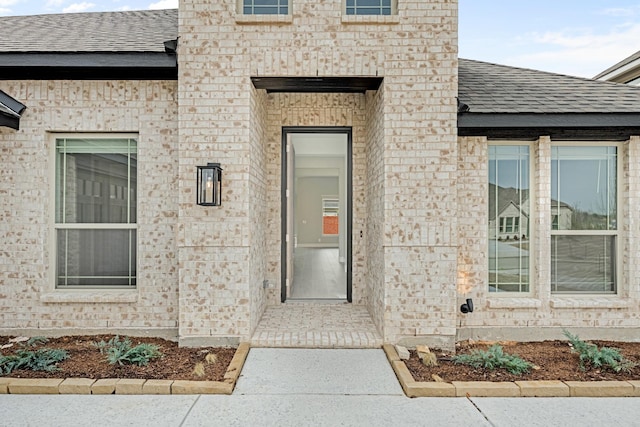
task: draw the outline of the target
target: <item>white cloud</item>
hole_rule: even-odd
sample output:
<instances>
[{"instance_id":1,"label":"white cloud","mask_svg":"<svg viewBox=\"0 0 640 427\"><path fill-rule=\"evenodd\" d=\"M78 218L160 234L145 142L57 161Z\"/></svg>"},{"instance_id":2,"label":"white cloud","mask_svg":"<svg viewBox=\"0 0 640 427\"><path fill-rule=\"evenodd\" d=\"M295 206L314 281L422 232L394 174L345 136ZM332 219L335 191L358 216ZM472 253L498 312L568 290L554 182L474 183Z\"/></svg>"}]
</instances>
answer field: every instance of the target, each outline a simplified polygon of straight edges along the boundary
<instances>
[{"instance_id":1,"label":"white cloud","mask_svg":"<svg viewBox=\"0 0 640 427\"><path fill-rule=\"evenodd\" d=\"M114 9L117 11L129 11L133 9L129 6L121 6L121 7Z\"/></svg>"},{"instance_id":2,"label":"white cloud","mask_svg":"<svg viewBox=\"0 0 640 427\"><path fill-rule=\"evenodd\" d=\"M178 8L178 4L179 0L160 0L159 2L153 3L148 6L149 9L173 9Z\"/></svg>"},{"instance_id":3,"label":"white cloud","mask_svg":"<svg viewBox=\"0 0 640 427\"><path fill-rule=\"evenodd\" d=\"M607 16L620 17L632 17L640 12L640 6L632 6L627 8L610 8L599 11L598 14Z\"/></svg>"},{"instance_id":4,"label":"white cloud","mask_svg":"<svg viewBox=\"0 0 640 427\"><path fill-rule=\"evenodd\" d=\"M63 13L75 13L87 11L95 6L95 4L91 3L84 2L82 3L74 3L63 9Z\"/></svg>"},{"instance_id":5,"label":"white cloud","mask_svg":"<svg viewBox=\"0 0 640 427\"><path fill-rule=\"evenodd\" d=\"M0 7L2 7L4 11L5 9L7 6L11 6L17 3L19 1L17 0L0 0Z\"/></svg>"},{"instance_id":6,"label":"white cloud","mask_svg":"<svg viewBox=\"0 0 640 427\"><path fill-rule=\"evenodd\" d=\"M65 0L47 0L47 1L45 5L46 8L53 8L62 6L64 4Z\"/></svg>"},{"instance_id":7,"label":"white cloud","mask_svg":"<svg viewBox=\"0 0 640 427\"><path fill-rule=\"evenodd\" d=\"M0 15L9 14L11 13L11 9L5 8L0 8Z\"/></svg>"},{"instance_id":8,"label":"white cloud","mask_svg":"<svg viewBox=\"0 0 640 427\"><path fill-rule=\"evenodd\" d=\"M591 77L629 56L640 49L640 24L626 24L617 27L605 34L597 34L590 31L583 31L578 34L575 30L537 34L531 34L523 37L523 41L529 45L531 53L513 56L508 62L535 69L545 70L584 77Z\"/></svg>"}]
</instances>

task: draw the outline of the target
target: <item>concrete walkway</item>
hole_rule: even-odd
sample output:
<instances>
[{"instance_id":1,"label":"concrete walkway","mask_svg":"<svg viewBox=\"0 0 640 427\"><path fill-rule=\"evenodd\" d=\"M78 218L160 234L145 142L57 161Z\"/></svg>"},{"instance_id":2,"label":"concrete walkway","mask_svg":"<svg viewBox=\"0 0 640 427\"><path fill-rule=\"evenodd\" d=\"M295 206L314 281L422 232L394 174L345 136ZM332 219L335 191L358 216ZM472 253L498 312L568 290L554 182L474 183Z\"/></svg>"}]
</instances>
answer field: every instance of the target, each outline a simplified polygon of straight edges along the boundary
<instances>
[{"instance_id":1,"label":"concrete walkway","mask_svg":"<svg viewBox=\"0 0 640 427\"><path fill-rule=\"evenodd\" d=\"M404 396L382 350L358 349L323 350L258 348L251 350L235 391L232 396L204 395L183 396L175 395L154 396L94 395L0 395L0 426L7 426L191 426L475 426L564 426L568 424L584 426L640 426L640 398L422 398L410 399Z\"/></svg>"}]
</instances>

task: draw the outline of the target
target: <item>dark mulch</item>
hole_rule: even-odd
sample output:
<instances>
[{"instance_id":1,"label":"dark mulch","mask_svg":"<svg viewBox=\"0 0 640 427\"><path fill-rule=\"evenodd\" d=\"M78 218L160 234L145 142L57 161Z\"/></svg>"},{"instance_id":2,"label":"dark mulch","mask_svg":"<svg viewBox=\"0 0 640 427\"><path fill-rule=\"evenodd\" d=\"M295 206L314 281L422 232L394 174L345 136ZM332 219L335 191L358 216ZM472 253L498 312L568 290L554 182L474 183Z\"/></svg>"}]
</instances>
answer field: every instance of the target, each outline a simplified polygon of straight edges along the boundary
<instances>
[{"instance_id":1,"label":"dark mulch","mask_svg":"<svg viewBox=\"0 0 640 427\"><path fill-rule=\"evenodd\" d=\"M34 348L65 349L70 357L58 364L59 371L51 372L21 370L13 371L9 376L13 378L89 378L93 379L112 378L222 381L228 366L235 353L235 348L219 348L215 347L195 348L182 348L175 342L157 338L146 338L128 337L134 346L140 343L158 344L163 355L158 359L153 360L146 366L124 365L109 365L105 357L93 343L110 340L114 335L99 335L97 336L68 336L57 338L52 338L46 343ZM1 355L7 356L22 348L22 344L15 344L10 348L0 350ZM195 365L203 361L204 369L204 376L197 376L193 373ZM215 353L217 357L217 362L213 364L206 363L205 358L208 353ZM0 336L0 347L8 343L12 337Z\"/></svg>"},{"instance_id":2,"label":"dark mulch","mask_svg":"<svg viewBox=\"0 0 640 427\"><path fill-rule=\"evenodd\" d=\"M500 369L492 371L487 371L460 364L455 364L450 360L453 355L444 351L432 350L438 357L438 366L434 367L423 366L415 351L411 351L411 359L404 361L416 381L434 381L434 373L446 382L457 381L503 381L548 380L578 381L631 380L640 380L640 365L634 368L628 373L621 372L617 373L607 369L590 369L583 371L579 368L579 356L571 351L567 341L545 341L529 343L503 343L503 349L505 353L517 355L534 364L536 368L525 374L517 376ZM611 342L607 341L591 341L599 347L605 346L619 349L622 355L633 362L640 364L640 347L640 343ZM492 343L483 344L463 342L457 346L456 354L470 353L474 349L487 350Z\"/></svg>"}]
</instances>

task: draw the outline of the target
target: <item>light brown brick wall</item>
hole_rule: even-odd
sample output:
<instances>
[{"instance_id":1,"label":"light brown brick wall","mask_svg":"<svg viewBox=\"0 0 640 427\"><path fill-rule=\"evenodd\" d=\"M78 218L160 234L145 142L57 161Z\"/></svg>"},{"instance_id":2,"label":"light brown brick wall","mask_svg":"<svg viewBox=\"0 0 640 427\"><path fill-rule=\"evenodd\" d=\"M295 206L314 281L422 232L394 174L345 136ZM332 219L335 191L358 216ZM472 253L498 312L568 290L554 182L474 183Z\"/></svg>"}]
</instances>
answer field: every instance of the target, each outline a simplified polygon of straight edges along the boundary
<instances>
[{"instance_id":1,"label":"light brown brick wall","mask_svg":"<svg viewBox=\"0 0 640 427\"><path fill-rule=\"evenodd\" d=\"M295 0L292 16L263 18L236 16L236 0L210 1L193 0L181 2L179 59L180 187L179 251L180 255L181 336L250 336L253 325L237 326L240 319L259 317L264 300L254 288L261 285L261 268L244 268L251 263L262 265L254 241L268 249L266 272L270 280L279 277L279 203L279 170L272 162L279 156L280 126L318 124L337 125L369 108L362 96L355 111L339 111L347 95L328 97L336 104L327 109L322 97L319 105L306 105L298 111L295 105L313 96L281 95L267 97L267 107L251 87L250 76L384 76L384 93L377 114L367 126L380 126L375 142L366 140L369 131L354 132L354 231L380 229L368 246L354 237L354 303L367 303L386 339L443 334L452 339L455 333L456 231L456 187L457 1L400 1L396 17L342 17L342 1ZM225 185L222 208L204 210L193 207L193 171L197 162L218 161L223 164ZM259 137L269 152L267 188L269 211L265 224L259 225L260 214L251 214L263 193L261 180L251 167L259 164ZM380 155L377 188L369 191L365 175L368 145L374 143ZM367 195L385 197L378 205L376 221L384 219L384 224L372 225L364 221ZM355 270L366 269L366 247L370 247L384 263L366 277L358 275ZM265 138L252 129L266 112L268 130ZM265 292L268 302L277 303L277 289ZM191 260L204 263L209 268L199 268ZM264 229L268 229L266 243L261 241Z\"/></svg>"},{"instance_id":2,"label":"light brown brick wall","mask_svg":"<svg viewBox=\"0 0 640 427\"><path fill-rule=\"evenodd\" d=\"M621 201L620 216L621 261L621 269L617 295L551 295L550 242L551 165L550 160L552 140L548 137L541 137L532 144L533 167L532 176L535 193L533 218L534 236L531 240L534 263L531 272L531 292L529 296L497 294L488 293L488 244L487 240L488 208L487 204L488 162L487 140L483 138L459 138L459 210L458 217L460 246L458 250L459 278L465 277L464 284L475 303L475 313L458 314L459 323L458 338L535 340L561 338L563 327L585 338L636 340L640 316L637 311L639 301L638 266L638 255L633 249L640 234L634 212L638 212L640 176L637 165L639 136L625 143L619 152L623 170L623 182L617 183Z\"/></svg>"},{"instance_id":3,"label":"light brown brick wall","mask_svg":"<svg viewBox=\"0 0 640 427\"><path fill-rule=\"evenodd\" d=\"M178 215L177 198L177 81L32 81L0 82L0 88L28 106L17 131L0 127L0 148L2 155L2 167L0 171L0 243L0 331L33 330L35 334L117 330L127 330L162 335L177 335L178 273L175 227ZM81 291L77 292L54 290L54 280L50 265L52 254L49 250L53 236L51 224L54 200L50 177L54 168L52 152L55 132L121 132L138 134L138 290L130 292Z\"/></svg>"}]
</instances>

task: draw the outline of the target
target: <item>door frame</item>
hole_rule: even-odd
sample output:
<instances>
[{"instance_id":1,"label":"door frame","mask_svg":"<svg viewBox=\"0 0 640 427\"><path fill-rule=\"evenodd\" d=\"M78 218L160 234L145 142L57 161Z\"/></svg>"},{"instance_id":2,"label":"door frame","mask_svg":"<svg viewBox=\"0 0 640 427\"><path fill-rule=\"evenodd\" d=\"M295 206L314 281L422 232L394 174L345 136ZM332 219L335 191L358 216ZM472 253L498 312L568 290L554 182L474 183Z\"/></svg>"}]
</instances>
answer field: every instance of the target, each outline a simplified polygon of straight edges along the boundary
<instances>
[{"instance_id":1,"label":"door frame","mask_svg":"<svg viewBox=\"0 0 640 427\"><path fill-rule=\"evenodd\" d=\"M346 261L347 265L346 280L346 293L348 302L352 303L352 228L353 216L352 207L353 181L352 136L352 127L336 126L283 126L281 137L281 254L281 302L285 302L287 298L287 262L289 262L287 255L287 243L286 239L287 231L287 218L288 214L287 207L287 170L288 166L287 143L288 134L346 134L347 138L347 170L345 174L347 182L346 201L347 212L346 217Z\"/></svg>"}]
</instances>

